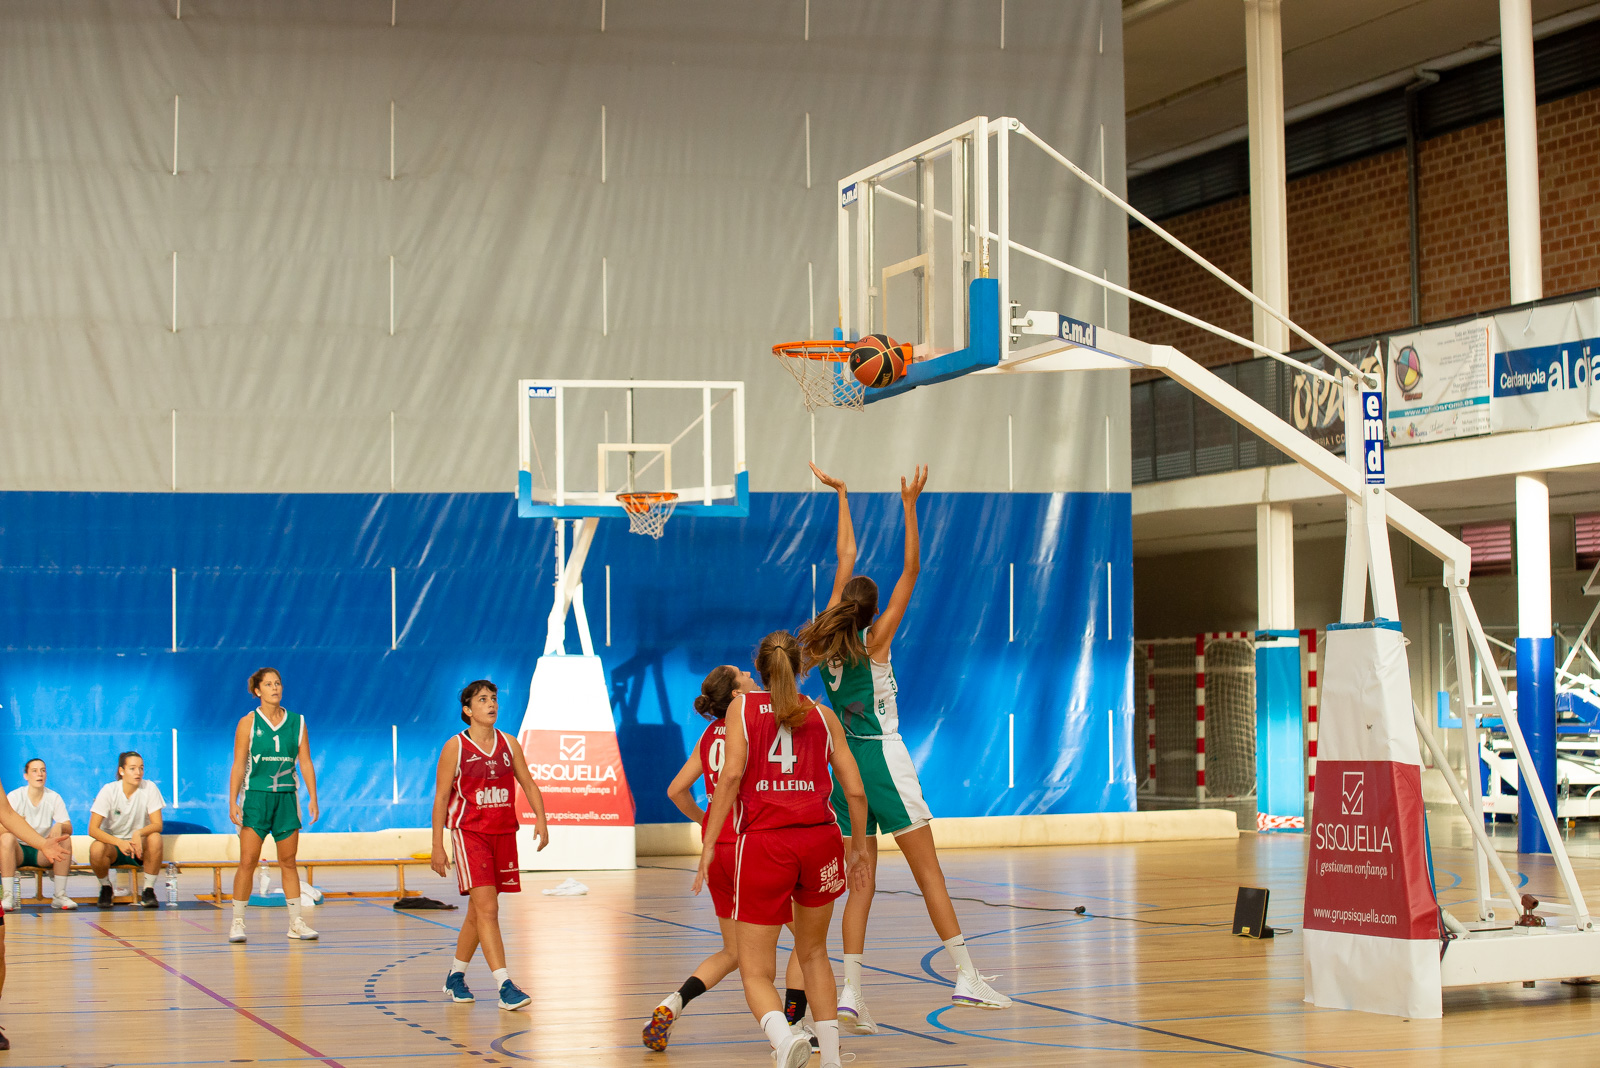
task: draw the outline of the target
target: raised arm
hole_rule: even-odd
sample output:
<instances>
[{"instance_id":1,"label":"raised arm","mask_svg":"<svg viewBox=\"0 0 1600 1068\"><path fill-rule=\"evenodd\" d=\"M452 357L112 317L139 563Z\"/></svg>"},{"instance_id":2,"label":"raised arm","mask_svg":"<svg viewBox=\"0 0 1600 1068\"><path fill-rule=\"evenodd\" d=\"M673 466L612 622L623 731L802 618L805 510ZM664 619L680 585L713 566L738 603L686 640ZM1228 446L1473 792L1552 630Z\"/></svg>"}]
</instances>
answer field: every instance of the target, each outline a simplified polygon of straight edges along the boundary
<instances>
[{"instance_id":1,"label":"raised arm","mask_svg":"<svg viewBox=\"0 0 1600 1068\"><path fill-rule=\"evenodd\" d=\"M535 851L542 851L549 843L549 834L547 821L542 799L542 794L533 780L522 748L511 740L508 735L507 741L513 760L513 768L515 776L535 815L535 833L539 843Z\"/></svg>"},{"instance_id":2,"label":"raised arm","mask_svg":"<svg viewBox=\"0 0 1600 1068\"><path fill-rule=\"evenodd\" d=\"M243 826L243 814L239 798L243 787L247 769L250 743L251 717L247 716L240 719L235 732L233 761L230 773L229 793L230 821L237 826Z\"/></svg>"},{"instance_id":3,"label":"raised arm","mask_svg":"<svg viewBox=\"0 0 1600 1068\"><path fill-rule=\"evenodd\" d=\"M814 474L823 484L836 491L838 506L838 529L836 543L837 563L834 585L827 608L832 608L840 602L844 586L853 576L857 552L852 520L849 509L847 488L844 482L828 475L812 463L810 467Z\"/></svg>"},{"instance_id":4,"label":"raised arm","mask_svg":"<svg viewBox=\"0 0 1600 1068\"><path fill-rule=\"evenodd\" d=\"M302 726L298 762L302 777L306 787L309 823L314 824L319 818L319 808L315 773L309 745L308 732L303 717L301 721Z\"/></svg>"},{"instance_id":5,"label":"raised arm","mask_svg":"<svg viewBox=\"0 0 1600 1068\"><path fill-rule=\"evenodd\" d=\"M688 819L697 824L703 823L706 814L695 801L692 791L693 784L703 773L698 748L688 758L669 786L666 794L674 804Z\"/></svg>"},{"instance_id":6,"label":"raised arm","mask_svg":"<svg viewBox=\"0 0 1600 1068\"><path fill-rule=\"evenodd\" d=\"M432 842L430 866L441 878L448 875L450 862L444 847L444 826L447 812L449 795L457 766L460 745L459 736L453 736L442 748L436 771L436 785L432 816Z\"/></svg>"},{"instance_id":7,"label":"raised arm","mask_svg":"<svg viewBox=\"0 0 1600 1068\"><path fill-rule=\"evenodd\" d=\"M702 856L698 872L692 886L692 891L697 894L707 878L716 842L723 826L730 816L741 782L747 759L748 745L743 718L746 697L740 693L733 700L726 714L725 758L706 820L702 837Z\"/></svg>"},{"instance_id":8,"label":"raised arm","mask_svg":"<svg viewBox=\"0 0 1600 1068\"><path fill-rule=\"evenodd\" d=\"M886 606L873 622L870 635L869 654L874 659L885 657L910 601L920 570L920 541L916 509L916 501L926 482L929 473L925 466L918 466L910 483L902 476L901 492L905 517L905 557L902 573L893 590Z\"/></svg>"}]
</instances>

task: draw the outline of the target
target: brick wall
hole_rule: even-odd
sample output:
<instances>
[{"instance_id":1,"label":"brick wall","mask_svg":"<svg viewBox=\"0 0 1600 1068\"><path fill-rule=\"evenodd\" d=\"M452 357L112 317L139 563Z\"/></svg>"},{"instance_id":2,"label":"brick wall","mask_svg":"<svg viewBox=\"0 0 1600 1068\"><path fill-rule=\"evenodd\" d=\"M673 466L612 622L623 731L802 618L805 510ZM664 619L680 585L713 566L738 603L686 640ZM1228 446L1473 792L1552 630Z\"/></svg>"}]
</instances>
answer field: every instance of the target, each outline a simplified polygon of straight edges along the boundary
<instances>
[{"instance_id":1,"label":"brick wall","mask_svg":"<svg viewBox=\"0 0 1600 1068\"><path fill-rule=\"evenodd\" d=\"M1328 342L1406 327L1411 321L1406 160L1404 150L1395 150L1293 180L1287 189L1291 315ZM1509 304L1503 122L1494 120L1425 141L1419 149L1422 320L1438 320ZM1600 89L1596 89L1547 103L1538 108L1541 185L1544 292L1548 297L1600 286ZM1133 289L1246 337L1252 332L1249 304L1146 229L1129 232L1130 275ZM1242 283L1251 282L1248 198L1239 198L1162 221L1162 225ZM1249 351L1135 303L1130 323L1135 337L1176 346L1205 364L1248 358Z\"/></svg>"}]
</instances>

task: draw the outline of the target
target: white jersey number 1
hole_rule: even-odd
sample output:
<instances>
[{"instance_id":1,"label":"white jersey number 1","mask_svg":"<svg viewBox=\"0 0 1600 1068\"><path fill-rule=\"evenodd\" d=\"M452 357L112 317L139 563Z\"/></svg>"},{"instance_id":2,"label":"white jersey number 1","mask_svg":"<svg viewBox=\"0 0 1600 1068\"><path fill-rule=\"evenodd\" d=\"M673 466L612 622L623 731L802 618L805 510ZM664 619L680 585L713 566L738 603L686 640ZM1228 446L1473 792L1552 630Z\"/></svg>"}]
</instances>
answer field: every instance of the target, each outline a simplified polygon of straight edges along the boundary
<instances>
[{"instance_id":1,"label":"white jersey number 1","mask_svg":"<svg viewBox=\"0 0 1600 1068\"><path fill-rule=\"evenodd\" d=\"M781 766L782 774L793 774L795 765L798 759L794 752L792 734L786 729L780 728L767 755L770 762Z\"/></svg>"}]
</instances>

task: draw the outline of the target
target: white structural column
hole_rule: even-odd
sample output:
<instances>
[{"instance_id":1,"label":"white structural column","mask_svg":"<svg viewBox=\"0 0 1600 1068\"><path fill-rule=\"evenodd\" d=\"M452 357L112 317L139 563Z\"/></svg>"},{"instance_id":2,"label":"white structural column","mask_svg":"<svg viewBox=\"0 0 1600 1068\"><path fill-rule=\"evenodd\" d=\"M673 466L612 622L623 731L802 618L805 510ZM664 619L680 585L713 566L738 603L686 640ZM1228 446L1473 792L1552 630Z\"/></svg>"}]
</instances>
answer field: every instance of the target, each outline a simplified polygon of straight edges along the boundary
<instances>
[{"instance_id":1,"label":"white structural column","mask_svg":"<svg viewBox=\"0 0 1600 1068\"><path fill-rule=\"evenodd\" d=\"M1508 204L1508 245L1511 300L1513 304L1542 299L1542 267L1539 186L1531 0L1500 0L1507 194Z\"/></svg>"},{"instance_id":2,"label":"white structural column","mask_svg":"<svg viewBox=\"0 0 1600 1068\"><path fill-rule=\"evenodd\" d=\"M1280 0L1244 0L1246 15L1247 74L1252 252L1252 291L1281 312L1288 313L1286 174ZM1289 349L1288 328L1256 307L1254 311L1254 340L1280 352Z\"/></svg>"},{"instance_id":3,"label":"white structural column","mask_svg":"<svg viewBox=\"0 0 1600 1068\"><path fill-rule=\"evenodd\" d=\"M1286 503L1270 504L1262 503L1257 508L1258 630L1294 629L1294 558L1292 505Z\"/></svg>"},{"instance_id":4,"label":"white structural column","mask_svg":"<svg viewBox=\"0 0 1600 1068\"><path fill-rule=\"evenodd\" d=\"M1515 526L1518 611L1518 637L1523 638L1550 638L1552 631L1549 489L1544 474L1522 474L1515 478L1516 521Z\"/></svg>"}]
</instances>

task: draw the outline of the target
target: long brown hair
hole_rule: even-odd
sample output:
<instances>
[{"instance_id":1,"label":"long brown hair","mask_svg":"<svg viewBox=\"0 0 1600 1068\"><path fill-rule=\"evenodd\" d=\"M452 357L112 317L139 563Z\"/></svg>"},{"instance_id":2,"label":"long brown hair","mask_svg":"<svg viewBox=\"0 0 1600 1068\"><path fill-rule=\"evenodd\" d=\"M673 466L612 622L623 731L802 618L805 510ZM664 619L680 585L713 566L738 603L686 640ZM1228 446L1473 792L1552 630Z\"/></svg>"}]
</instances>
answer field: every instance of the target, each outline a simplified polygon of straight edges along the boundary
<instances>
[{"instance_id":1,"label":"long brown hair","mask_svg":"<svg viewBox=\"0 0 1600 1068\"><path fill-rule=\"evenodd\" d=\"M801 648L795 636L786 631L775 631L763 638L756 652L754 664L765 688L770 692L773 713L778 726L792 731L803 723L809 704L803 704L796 684L801 661Z\"/></svg>"},{"instance_id":2,"label":"long brown hair","mask_svg":"<svg viewBox=\"0 0 1600 1068\"><path fill-rule=\"evenodd\" d=\"M806 671L817 665L839 660L854 664L867 659L868 653L861 635L877 614L878 588L873 580L865 576L854 576L844 585L839 603L821 613L800 630L799 637Z\"/></svg>"},{"instance_id":3,"label":"long brown hair","mask_svg":"<svg viewBox=\"0 0 1600 1068\"><path fill-rule=\"evenodd\" d=\"M702 693L694 699L694 709L709 721L723 718L732 699L738 678L738 672L731 665L720 665L712 670L705 678L702 685Z\"/></svg>"}]
</instances>

